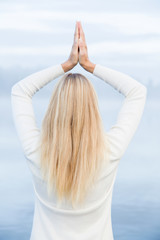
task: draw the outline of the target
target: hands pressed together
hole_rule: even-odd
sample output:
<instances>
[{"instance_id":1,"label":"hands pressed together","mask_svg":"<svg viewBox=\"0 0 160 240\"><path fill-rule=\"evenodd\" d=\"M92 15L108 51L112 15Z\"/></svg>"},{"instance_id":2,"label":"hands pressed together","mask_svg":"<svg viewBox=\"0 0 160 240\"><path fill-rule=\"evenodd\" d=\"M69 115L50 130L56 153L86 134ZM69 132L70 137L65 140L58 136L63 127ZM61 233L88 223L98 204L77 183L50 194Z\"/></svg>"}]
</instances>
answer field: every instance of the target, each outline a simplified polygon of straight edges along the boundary
<instances>
[{"instance_id":1,"label":"hands pressed together","mask_svg":"<svg viewBox=\"0 0 160 240\"><path fill-rule=\"evenodd\" d=\"M76 22L76 24L74 36L74 40L71 51L70 55L67 61L62 64L61 64L64 71L65 72L69 71L70 70L76 66L78 62L86 71L93 73L94 69L96 64L94 64L89 60L87 46L85 39L85 35L83 30L82 27L81 22Z\"/></svg>"}]
</instances>

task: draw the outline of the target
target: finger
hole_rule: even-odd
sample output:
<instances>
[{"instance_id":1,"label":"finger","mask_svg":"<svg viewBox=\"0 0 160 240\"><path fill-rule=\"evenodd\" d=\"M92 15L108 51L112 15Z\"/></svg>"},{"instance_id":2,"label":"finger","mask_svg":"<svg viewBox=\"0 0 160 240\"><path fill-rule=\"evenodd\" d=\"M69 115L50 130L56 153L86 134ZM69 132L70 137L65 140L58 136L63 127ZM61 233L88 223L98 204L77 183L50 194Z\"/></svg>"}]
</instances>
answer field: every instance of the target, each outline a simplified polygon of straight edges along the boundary
<instances>
[{"instance_id":1,"label":"finger","mask_svg":"<svg viewBox=\"0 0 160 240\"><path fill-rule=\"evenodd\" d=\"M74 35L74 39L72 47L72 51L74 51L78 50L78 23L76 22L75 30Z\"/></svg>"},{"instance_id":2,"label":"finger","mask_svg":"<svg viewBox=\"0 0 160 240\"><path fill-rule=\"evenodd\" d=\"M80 37L80 21L77 22L78 26L78 40Z\"/></svg>"},{"instance_id":3,"label":"finger","mask_svg":"<svg viewBox=\"0 0 160 240\"><path fill-rule=\"evenodd\" d=\"M76 22L75 30L74 37L74 42L77 42L78 40L78 23Z\"/></svg>"},{"instance_id":4,"label":"finger","mask_svg":"<svg viewBox=\"0 0 160 240\"><path fill-rule=\"evenodd\" d=\"M84 42L85 42L85 35L80 21L79 27L80 25L80 39L81 37Z\"/></svg>"}]
</instances>

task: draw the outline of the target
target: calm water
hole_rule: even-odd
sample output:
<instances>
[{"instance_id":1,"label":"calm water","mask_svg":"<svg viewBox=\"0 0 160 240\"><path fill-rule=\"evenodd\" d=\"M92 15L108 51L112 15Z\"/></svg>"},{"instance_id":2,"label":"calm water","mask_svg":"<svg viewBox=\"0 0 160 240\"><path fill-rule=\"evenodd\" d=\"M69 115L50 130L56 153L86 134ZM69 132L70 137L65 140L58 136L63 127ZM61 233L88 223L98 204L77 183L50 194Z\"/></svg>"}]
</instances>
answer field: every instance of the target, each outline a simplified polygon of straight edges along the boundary
<instances>
[{"instance_id":1,"label":"calm water","mask_svg":"<svg viewBox=\"0 0 160 240\"><path fill-rule=\"evenodd\" d=\"M149 100L146 105L143 117L136 133L131 142L120 163L113 193L112 212L113 233L116 240L160 240L160 176L159 172L160 166L160 150L158 145L160 132L159 121L160 123L160 107L158 101L153 101ZM30 236L32 226L34 205L34 195L31 177L26 161L24 157L13 125L11 113L10 98L1 98L0 109L1 117L0 122L1 126L0 145L1 156L0 179L0 207L0 240L28 240ZM106 129L108 129L115 120L121 103L117 102L109 102L105 105L100 101L100 108ZM39 120L43 115L40 111L41 103L35 101L36 109L36 116ZM43 105L45 110L47 102Z\"/></svg>"}]
</instances>

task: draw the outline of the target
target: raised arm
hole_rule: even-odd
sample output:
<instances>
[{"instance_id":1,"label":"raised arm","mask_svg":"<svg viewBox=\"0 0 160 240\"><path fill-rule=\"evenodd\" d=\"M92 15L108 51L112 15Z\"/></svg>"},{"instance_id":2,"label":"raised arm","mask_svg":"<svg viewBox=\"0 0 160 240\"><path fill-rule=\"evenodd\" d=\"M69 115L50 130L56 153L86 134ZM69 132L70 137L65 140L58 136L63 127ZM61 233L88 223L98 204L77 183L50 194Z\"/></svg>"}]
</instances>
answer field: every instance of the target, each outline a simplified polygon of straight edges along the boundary
<instances>
[{"instance_id":1,"label":"raised arm","mask_svg":"<svg viewBox=\"0 0 160 240\"><path fill-rule=\"evenodd\" d=\"M99 78L103 80L110 85L120 93L124 95L125 97L123 104L119 112L116 122L110 129L107 133L107 136L110 143L112 160L117 160L121 158L127 148L140 122L143 112L146 99L147 89L144 85L134 79L126 74L120 72L97 64L94 69L93 74Z\"/></svg>"},{"instance_id":2,"label":"raised arm","mask_svg":"<svg viewBox=\"0 0 160 240\"><path fill-rule=\"evenodd\" d=\"M25 156L28 156L35 151L38 146L37 143L39 137L40 131L37 126L35 118L35 116L32 104L32 96L44 86L54 79L63 74L64 74L64 71L61 64L59 64L42 70L28 76L17 83L13 85L12 89L11 90L11 98L12 110L14 121L18 136L22 146Z\"/></svg>"}]
</instances>

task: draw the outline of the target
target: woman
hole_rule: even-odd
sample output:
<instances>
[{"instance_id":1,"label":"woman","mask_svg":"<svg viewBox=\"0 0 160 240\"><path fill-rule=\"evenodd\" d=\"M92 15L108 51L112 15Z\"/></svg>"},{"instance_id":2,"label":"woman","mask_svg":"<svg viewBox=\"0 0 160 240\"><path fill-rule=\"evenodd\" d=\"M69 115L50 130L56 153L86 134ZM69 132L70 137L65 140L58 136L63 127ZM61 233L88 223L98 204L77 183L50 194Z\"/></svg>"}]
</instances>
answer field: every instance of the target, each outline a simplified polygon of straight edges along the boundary
<instances>
[{"instance_id":1,"label":"woman","mask_svg":"<svg viewBox=\"0 0 160 240\"><path fill-rule=\"evenodd\" d=\"M119 162L132 138L140 122L144 108L147 90L145 86L129 76L125 74L101 65L92 63L89 59L87 49L84 33L80 22L77 22L74 37L74 43L68 60L61 64L55 65L35 73L27 77L20 81L12 87L12 106L15 124L30 171L31 170L35 195L35 206L31 240L105 240L113 240L113 236L111 218L111 204L113 187ZM84 69L103 81L110 85L125 97L124 103L120 110L116 123L112 126L108 132L105 132L99 112L98 105L97 96L91 83L86 77L81 74L65 73L72 69L78 62ZM32 97L36 92L47 84L61 75L63 75L57 83L54 90L46 113L43 121L41 130L37 127L32 104Z\"/></svg>"}]
</instances>

